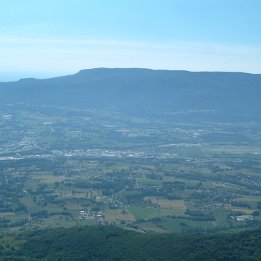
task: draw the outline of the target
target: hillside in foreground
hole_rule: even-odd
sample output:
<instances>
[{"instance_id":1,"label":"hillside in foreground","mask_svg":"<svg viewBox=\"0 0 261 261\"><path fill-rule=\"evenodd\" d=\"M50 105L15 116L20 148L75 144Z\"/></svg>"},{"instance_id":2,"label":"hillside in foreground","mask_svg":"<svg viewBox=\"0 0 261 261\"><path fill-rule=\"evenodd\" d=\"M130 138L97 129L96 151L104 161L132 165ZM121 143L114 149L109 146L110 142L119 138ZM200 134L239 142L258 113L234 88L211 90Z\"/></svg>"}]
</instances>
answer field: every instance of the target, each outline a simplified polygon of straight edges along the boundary
<instances>
[{"instance_id":1,"label":"hillside in foreground","mask_svg":"<svg viewBox=\"0 0 261 261\"><path fill-rule=\"evenodd\" d=\"M261 231L247 231L239 233L207 235L193 234L144 234L125 230L112 226L88 226L90 227L63 229L49 230L32 232L16 235L14 240L8 236L1 239L2 244L1 251L1 260L36 260L55 261L62 260L75 261L86 260L90 261L105 260L109 261L122 260L152 260L182 260L186 261L207 260L242 261L261 260Z\"/></svg>"}]
</instances>

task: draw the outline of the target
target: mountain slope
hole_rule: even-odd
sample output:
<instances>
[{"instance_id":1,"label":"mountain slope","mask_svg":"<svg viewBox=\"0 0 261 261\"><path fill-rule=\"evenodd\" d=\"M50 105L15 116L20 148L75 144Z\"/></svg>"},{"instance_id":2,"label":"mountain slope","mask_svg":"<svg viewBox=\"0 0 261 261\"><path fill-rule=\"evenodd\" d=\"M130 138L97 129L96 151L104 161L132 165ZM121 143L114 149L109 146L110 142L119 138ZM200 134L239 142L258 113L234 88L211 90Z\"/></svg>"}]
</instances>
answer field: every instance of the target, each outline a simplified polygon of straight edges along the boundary
<instances>
[{"instance_id":1,"label":"mountain slope","mask_svg":"<svg viewBox=\"0 0 261 261\"><path fill-rule=\"evenodd\" d=\"M167 71L143 69L101 69L84 70L74 75L53 78L44 80L26 79L16 82L4 83L0 83L0 104L13 103L25 103L41 105L72 106L82 108L92 108L113 109L124 113L145 114L170 114L174 112L187 111L210 112L221 119L239 118L252 120L255 119L261 120L259 113L261 110L260 100L261 96L261 75L257 75L242 73L195 72L179 71Z\"/></svg>"}]
</instances>

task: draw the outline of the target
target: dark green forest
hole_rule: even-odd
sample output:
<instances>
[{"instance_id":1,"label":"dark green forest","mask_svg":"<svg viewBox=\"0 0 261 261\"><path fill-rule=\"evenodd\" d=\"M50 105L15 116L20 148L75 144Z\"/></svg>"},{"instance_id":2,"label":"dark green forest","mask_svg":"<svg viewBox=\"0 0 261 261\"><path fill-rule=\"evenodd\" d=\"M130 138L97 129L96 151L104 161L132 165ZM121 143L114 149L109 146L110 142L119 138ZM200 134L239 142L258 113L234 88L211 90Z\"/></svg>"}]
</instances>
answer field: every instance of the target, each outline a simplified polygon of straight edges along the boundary
<instances>
[{"instance_id":1,"label":"dark green forest","mask_svg":"<svg viewBox=\"0 0 261 261\"><path fill-rule=\"evenodd\" d=\"M241 261L261 260L261 230L246 231L238 233L209 235L197 234L151 234L139 233L118 228L114 226L86 226L88 227L64 229L66 228L45 230L45 231L26 232L14 235L5 236L1 238L1 260L35 260L56 261L60 260L81 261L85 260L92 261L105 260L109 261L124 260L187 260L185 261L208 260Z\"/></svg>"}]
</instances>

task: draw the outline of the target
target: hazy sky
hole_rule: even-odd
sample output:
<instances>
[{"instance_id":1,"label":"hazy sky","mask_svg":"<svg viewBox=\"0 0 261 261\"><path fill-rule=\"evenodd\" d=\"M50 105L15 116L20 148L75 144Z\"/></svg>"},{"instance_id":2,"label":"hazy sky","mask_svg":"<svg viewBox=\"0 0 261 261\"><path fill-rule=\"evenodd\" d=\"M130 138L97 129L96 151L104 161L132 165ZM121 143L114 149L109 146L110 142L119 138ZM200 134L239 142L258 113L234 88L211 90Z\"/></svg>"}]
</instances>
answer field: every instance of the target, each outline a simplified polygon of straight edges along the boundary
<instances>
[{"instance_id":1,"label":"hazy sky","mask_svg":"<svg viewBox=\"0 0 261 261\"><path fill-rule=\"evenodd\" d=\"M196 71L242 71L256 73L261 73L261 0L0 0L0 80L9 80L24 77L47 77L77 72L81 69L99 67L143 67L159 69L182 69Z\"/></svg>"}]
</instances>

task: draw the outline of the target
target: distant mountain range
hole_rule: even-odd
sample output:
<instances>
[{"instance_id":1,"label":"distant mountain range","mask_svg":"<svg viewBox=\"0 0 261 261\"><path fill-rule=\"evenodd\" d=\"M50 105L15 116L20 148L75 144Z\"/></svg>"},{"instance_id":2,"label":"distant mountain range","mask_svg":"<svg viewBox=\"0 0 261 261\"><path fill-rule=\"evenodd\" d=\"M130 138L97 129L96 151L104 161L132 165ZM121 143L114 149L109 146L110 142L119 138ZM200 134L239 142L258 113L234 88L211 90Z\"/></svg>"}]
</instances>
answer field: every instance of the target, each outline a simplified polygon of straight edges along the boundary
<instances>
[{"instance_id":1,"label":"distant mountain range","mask_svg":"<svg viewBox=\"0 0 261 261\"><path fill-rule=\"evenodd\" d=\"M201 72L176 71L141 69L113 69L99 68L93 69L83 70L73 75L41 80L31 78L29 79L24 79L14 82L0 83L0 105L22 103L36 105L46 105L67 106L79 108L104 109L109 109L133 115L139 115L153 117L166 117L207 120L218 120L261 121L261 75L243 73Z\"/></svg>"}]
</instances>

